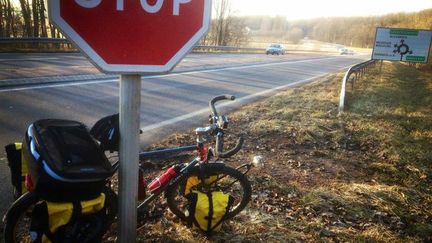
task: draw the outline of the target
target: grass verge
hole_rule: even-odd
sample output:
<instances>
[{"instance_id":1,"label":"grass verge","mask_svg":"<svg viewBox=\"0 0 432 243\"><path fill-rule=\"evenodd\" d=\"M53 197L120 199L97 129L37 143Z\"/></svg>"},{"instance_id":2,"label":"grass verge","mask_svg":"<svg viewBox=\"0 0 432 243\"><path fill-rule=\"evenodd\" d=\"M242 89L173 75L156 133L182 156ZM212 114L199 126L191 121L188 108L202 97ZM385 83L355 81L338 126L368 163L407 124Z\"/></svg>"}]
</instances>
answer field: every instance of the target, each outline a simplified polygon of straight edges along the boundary
<instances>
[{"instance_id":1,"label":"grass verge","mask_svg":"<svg viewBox=\"0 0 432 243\"><path fill-rule=\"evenodd\" d=\"M224 225L222 232L208 238L187 228L166 211L164 218L146 224L139 232L140 241L215 241L246 242L265 241L275 242L298 241L377 241L388 242L425 241L432 240L432 197L431 188L432 168L432 75L401 64L385 62L381 74L378 67L374 68L360 81L355 84L355 89L348 94L346 113L337 118L339 91L343 73L330 75L312 84L288 90L265 100L248 105L230 115L232 131L244 131L247 142L242 151L228 162L234 164L248 162L253 155L262 155L265 159L265 166L251 171L249 177L253 185L253 199L248 208L233 220ZM193 137L189 134L177 134L154 147L177 146L192 141Z\"/></svg>"}]
</instances>

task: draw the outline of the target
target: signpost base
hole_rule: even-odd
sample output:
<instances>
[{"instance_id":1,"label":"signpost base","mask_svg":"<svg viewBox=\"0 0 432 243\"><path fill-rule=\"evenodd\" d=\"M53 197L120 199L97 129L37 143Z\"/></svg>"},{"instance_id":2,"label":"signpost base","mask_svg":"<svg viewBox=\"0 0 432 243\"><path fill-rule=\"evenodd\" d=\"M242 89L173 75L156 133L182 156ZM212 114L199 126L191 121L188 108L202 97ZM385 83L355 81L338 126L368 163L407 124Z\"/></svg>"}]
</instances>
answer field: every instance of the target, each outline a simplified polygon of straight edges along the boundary
<instances>
[{"instance_id":1,"label":"signpost base","mask_svg":"<svg viewBox=\"0 0 432 243\"><path fill-rule=\"evenodd\" d=\"M120 141L119 158L120 162L119 173L119 230L118 228L119 235L118 242L127 243L136 241L137 207L139 156L140 103L141 103L141 75L121 75L120 84Z\"/></svg>"}]
</instances>

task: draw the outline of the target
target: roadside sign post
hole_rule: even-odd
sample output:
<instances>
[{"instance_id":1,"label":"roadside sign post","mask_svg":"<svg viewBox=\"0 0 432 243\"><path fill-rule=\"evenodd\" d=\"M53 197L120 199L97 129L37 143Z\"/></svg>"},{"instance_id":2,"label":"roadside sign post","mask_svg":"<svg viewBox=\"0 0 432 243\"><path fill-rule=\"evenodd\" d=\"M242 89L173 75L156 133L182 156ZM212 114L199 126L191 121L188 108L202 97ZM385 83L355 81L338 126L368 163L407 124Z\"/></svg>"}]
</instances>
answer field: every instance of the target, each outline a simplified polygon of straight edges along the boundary
<instances>
[{"instance_id":1,"label":"roadside sign post","mask_svg":"<svg viewBox=\"0 0 432 243\"><path fill-rule=\"evenodd\" d=\"M114 1L92 0L49 0L48 4L50 20L102 72L121 74L119 108L120 112L120 145L119 192L119 242L136 242L136 233L139 157L139 138L141 91L141 75L145 74L166 73L172 70L193 47L207 32L210 24L211 6L211 0L142 0L130 1L118 0Z\"/></svg>"},{"instance_id":2,"label":"roadside sign post","mask_svg":"<svg viewBox=\"0 0 432 243\"><path fill-rule=\"evenodd\" d=\"M372 60L379 60L402 61L418 63L428 63L428 56L432 41L432 30L401 29L378 27L376 31L374 47L372 55Z\"/></svg>"},{"instance_id":3,"label":"roadside sign post","mask_svg":"<svg viewBox=\"0 0 432 243\"><path fill-rule=\"evenodd\" d=\"M137 196L138 188L139 142L140 117L141 91L141 75L121 75L120 84L120 100L119 104L120 114L120 138L119 161L124 161L120 165L118 176L119 182L118 194L119 198L119 236L120 242L136 242L136 220L131 220L137 218Z\"/></svg>"}]
</instances>

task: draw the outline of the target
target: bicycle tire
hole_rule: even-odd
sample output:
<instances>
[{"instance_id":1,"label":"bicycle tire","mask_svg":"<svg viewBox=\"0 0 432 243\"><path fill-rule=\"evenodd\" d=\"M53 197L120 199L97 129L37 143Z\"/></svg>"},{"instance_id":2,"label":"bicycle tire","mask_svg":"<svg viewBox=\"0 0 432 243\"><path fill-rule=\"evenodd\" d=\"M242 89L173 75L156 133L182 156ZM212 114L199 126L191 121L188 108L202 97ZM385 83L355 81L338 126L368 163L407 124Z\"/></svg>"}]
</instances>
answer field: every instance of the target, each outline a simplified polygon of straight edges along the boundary
<instances>
[{"instance_id":1,"label":"bicycle tire","mask_svg":"<svg viewBox=\"0 0 432 243\"><path fill-rule=\"evenodd\" d=\"M9 209L6 214L4 218L4 222L5 226L4 231L4 236L5 242L11 243L26 242L31 242L30 233L22 238L17 238L17 224L22 218L27 213L31 210L31 207L35 205L39 200L36 194L32 192L27 192L17 199ZM22 220L28 221L28 229L30 224L30 215L27 215L28 217Z\"/></svg>"},{"instance_id":2,"label":"bicycle tire","mask_svg":"<svg viewBox=\"0 0 432 243\"><path fill-rule=\"evenodd\" d=\"M5 225L4 230L4 236L5 242L10 243L32 242L29 230L31 221L31 214L32 208L40 199L35 192L27 192L17 199L8 210L3 220ZM107 210L107 227L114 221L117 213L117 197L115 193L109 188L105 188L104 192L106 196L105 210ZM23 226L19 225L21 219L24 224Z\"/></svg>"},{"instance_id":3,"label":"bicycle tire","mask_svg":"<svg viewBox=\"0 0 432 243\"><path fill-rule=\"evenodd\" d=\"M229 190L221 190L234 197L234 204L230 211L226 214L226 219L231 219L243 210L247 205L251 199L251 184L245 175L236 169L229 167L222 163L208 163L196 167L174 184L169 186L166 191L165 195L169 209L173 213L183 221L187 222L188 214L187 210L188 204L184 194L184 187L189 177L199 177L202 170L207 177L218 175L218 179L205 186L208 186L220 189L224 187L220 185L227 183L230 188L226 188ZM229 185L230 181L232 185Z\"/></svg>"}]
</instances>

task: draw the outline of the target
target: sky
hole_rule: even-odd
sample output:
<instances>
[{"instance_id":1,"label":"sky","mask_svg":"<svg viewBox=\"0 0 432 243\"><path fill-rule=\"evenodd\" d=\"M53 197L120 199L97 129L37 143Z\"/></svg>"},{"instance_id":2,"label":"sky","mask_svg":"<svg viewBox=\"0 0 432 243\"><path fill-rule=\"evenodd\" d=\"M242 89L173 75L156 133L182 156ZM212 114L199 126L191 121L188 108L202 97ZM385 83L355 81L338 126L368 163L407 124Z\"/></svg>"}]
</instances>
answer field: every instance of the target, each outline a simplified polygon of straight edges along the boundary
<instances>
[{"instance_id":1,"label":"sky","mask_svg":"<svg viewBox=\"0 0 432 243\"><path fill-rule=\"evenodd\" d=\"M244 16L256 15L285 16L290 20L307 19L319 17L342 16L362 16L381 15L389 13L402 12L411 12L425 9L432 8L432 0L343 0L284 0L229 0L235 15Z\"/></svg>"},{"instance_id":2,"label":"sky","mask_svg":"<svg viewBox=\"0 0 432 243\"><path fill-rule=\"evenodd\" d=\"M285 16L290 20L297 20L314 18L319 17L346 16L362 16L381 15L389 13L418 11L423 9L432 8L432 0L228 0L231 4L232 9L235 15L242 16L250 16L254 15L265 16ZM12 0L15 5L19 5L19 0Z\"/></svg>"}]
</instances>

